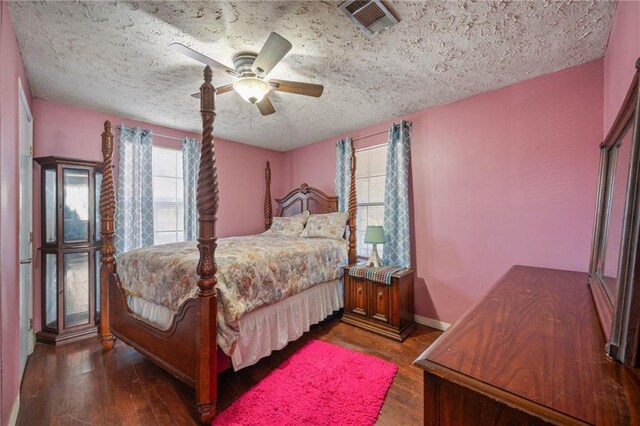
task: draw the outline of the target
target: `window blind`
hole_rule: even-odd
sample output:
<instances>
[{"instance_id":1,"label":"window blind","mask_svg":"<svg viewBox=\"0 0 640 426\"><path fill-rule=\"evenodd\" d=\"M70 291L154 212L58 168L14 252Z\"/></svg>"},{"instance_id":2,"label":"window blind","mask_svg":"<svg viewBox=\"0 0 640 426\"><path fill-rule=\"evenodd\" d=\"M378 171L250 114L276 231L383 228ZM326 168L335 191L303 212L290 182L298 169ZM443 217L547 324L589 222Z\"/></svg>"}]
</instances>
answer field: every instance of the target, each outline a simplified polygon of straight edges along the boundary
<instances>
[{"instance_id":1,"label":"window blind","mask_svg":"<svg viewBox=\"0 0 640 426\"><path fill-rule=\"evenodd\" d=\"M184 241L184 221L182 152L178 150L153 146L152 150L153 156L153 194L154 240L155 245Z\"/></svg>"},{"instance_id":2,"label":"window blind","mask_svg":"<svg viewBox=\"0 0 640 426\"><path fill-rule=\"evenodd\" d=\"M364 237L367 226L372 225L377 225L382 226L384 223L384 195L387 148L387 144L356 150L356 159L357 163L356 174L357 210L356 232L357 252L358 256L367 258L370 254L372 246L364 243ZM381 257L383 253L384 245L379 245L378 250Z\"/></svg>"}]
</instances>

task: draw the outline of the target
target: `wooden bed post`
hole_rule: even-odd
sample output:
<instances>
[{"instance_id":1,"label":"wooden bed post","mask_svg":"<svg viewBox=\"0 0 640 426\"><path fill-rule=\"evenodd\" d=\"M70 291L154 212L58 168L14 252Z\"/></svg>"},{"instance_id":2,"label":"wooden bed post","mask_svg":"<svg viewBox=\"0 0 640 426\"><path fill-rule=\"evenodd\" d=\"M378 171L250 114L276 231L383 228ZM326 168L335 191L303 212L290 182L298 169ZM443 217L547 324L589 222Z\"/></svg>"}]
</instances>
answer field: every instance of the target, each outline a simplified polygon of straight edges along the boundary
<instances>
[{"instance_id":1,"label":"wooden bed post","mask_svg":"<svg viewBox=\"0 0 640 426\"><path fill-rule=\"evenodd\" d=\"M199 168L196 200L199 224L198 247L200 256L196 271L199 275L197 301L196 363L195 387L198 416L202 424L210 424L216 412L217 390L217 332L216 315L217 311L216 276L217 268L215 260L216 240L215 224L219 198L216 162L213 135L213 125L215 118L215 89L212 83L212 69L207 65L204 71L204 83L200 86L201 104L201 113L203 125L201 154Z\"/></svg>"},{"instance_id":2,"label":"wooden bed post","mask_svg":"<svg viewBox=\"0 0 640 426\"><path fill-rule=\"evenodd\" d=\"M272 222L272 201L271 194L270 190L271 176L270 162L267 160L265 170L265 188L264 209L265 227L265 231L269 230L271 226Z\"/></svg>"},{"instance_id":3,"label":"wooden bed post","mask_svg":"<svg viewBox=\"0 0 640 426\"><path fill-rule=\"evenodd\" d=\"M353 264L357 263L356 240L356 216L357 208L356 185L356 158L354 145L351 144L350 180L350 182L348 212L349 218L348 222L349 230L349 250L348 252L349 264Z\"/></svg>"},{"instance_id":4,"label":"wooden bed post","mask_svg":"<svg viewBox=\"0 0 640 426\"><path fill-rule=\"evenodd\" d=\"M110 349L114 346L115 338L109 327L109 309L108 296L109 276L116 272L115 261L115 254L114 233L115 223L114 219L116 210L115 189L113 178L113 161L114 137L111 131L111 123L107 120L104 124L104 131L102 135L103 175L99 205L101 222L101 242L100 295L101 306L100 311L101 316L100 325L101 344L104 350Z\"/></svg>"}]
</instances>

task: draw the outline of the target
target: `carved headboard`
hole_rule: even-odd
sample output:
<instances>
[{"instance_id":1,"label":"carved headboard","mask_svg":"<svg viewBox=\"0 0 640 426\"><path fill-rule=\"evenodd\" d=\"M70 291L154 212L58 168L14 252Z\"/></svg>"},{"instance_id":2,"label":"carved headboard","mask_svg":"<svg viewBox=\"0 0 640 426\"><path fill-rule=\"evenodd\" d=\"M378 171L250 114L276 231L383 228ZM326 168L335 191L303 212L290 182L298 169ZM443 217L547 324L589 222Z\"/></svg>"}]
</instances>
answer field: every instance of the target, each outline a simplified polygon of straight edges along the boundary
<instances>
[{"instance_id":1,"label":"carved headboard","mask_svg":"<svg viewBox=\"0 0 640 426\"><path fill-rule=\"evenodd\" d=\"M319 190L309 186L304 182L300 187L292 190L282 198L275 200L279 207L277 215L283 217L292 216L308 210L311 214L320 214L338 212L338 196L330 196Z\"/></svg>"},{"instance_id":2,"label":"carved headboard","mask_svg":"<svg viewBox=\"0 0 640 426\"><path fill-rule=\"evenodd\" d=\"M312 214L322 214L338 212L338 197L328 195L316 188L311 187L304 183L300 187L292 190L282 198L275 200L278 205L278 211L277 216L286 217L308 211ZM348 221L349 264L356 263L357 259L356 246L356 213L357 207L355 178L356 166L355 153L352 145L352 156L350 166L351 181L349 190L348 211L349 218ZM271 171L269 162L267 160L265 170L265 189L264 208L265 230L270 229L272 222L272 202L270 189L271 179Z\"/></svg>"}]
</instances>

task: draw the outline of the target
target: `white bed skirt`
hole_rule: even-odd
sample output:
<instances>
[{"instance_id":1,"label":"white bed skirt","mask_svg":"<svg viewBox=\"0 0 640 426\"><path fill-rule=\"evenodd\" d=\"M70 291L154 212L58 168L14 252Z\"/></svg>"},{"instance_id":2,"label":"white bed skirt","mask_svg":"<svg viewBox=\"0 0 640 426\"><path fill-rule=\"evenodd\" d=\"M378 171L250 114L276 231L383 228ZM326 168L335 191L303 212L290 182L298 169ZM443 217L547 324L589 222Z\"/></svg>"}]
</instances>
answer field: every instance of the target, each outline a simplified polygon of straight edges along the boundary
<instances>
[{"instance_id":1,"label":"white bed skirt","mask_svg":"<svg viewBox=\"0 0 640 426\"><path fill-rule=\"evenodd\" d=\"M261 308L247 314L239 321L240 337L231 356L232 364L235 371L254 364L275 350L283 349L289 342L296 340L313 325L318 323L335 311L343 307L343 280L339 279L320 284L272 305ZM163 329L169 328L175 312L164 306L155 304L139 297L127 296L127 301L130 309L144 319Z\"/></svg>"}]
</instances>

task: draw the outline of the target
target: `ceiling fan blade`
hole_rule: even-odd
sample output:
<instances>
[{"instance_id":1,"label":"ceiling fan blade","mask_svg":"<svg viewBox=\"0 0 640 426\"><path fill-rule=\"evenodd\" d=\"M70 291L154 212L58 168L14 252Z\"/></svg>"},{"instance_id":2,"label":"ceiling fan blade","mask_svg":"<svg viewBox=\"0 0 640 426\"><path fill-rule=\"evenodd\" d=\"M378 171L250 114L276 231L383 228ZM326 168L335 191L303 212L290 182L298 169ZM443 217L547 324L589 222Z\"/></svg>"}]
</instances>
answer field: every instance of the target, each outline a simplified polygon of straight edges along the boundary
<instances>
[{"instance_id":1,"label":"ceiling fan blade","mask_svg":"<svg viewBox=\"0 0 640 426\"><path fill-rule=\"evenodd\" d=\"M227 84L227 85L216 87L216 94L220 94L228 92L233 90L233 84Z\"/></svg>"},{"instance_id":2,"label":"ceiling fan blade","mask_svg":"<svg viewBox=\"0 0 640 426\"><path fill-rule=\"evenodd\" d=\"M254 73L260 77L265 77L282 59L292 48L292 44L283 37L272 31L254 62L251 69Z\"/></svg>"},{"instance_id":3,"label":"ceiling fan blade","mask_svg":"<svg viewBox=\"0 0 640 426\"><path fill-rule=\"evenodd\" d=\"M262 100L256 103L256 105L260 111L263 116L269 115L274 113L276 112L271 102L267 96L264 96Z\"/></svg>"},{"instance_id":4,"label":"ceiling fan blade","mask_svg":"<svg viewBox=\"0 0 640 426\"><path fill-rule=\"evenodd\" d=\"M221 86L216 88L216 94L220 94L228 92L232 90L233 90L233 84L229 84L227 85ZM198 93L191 94L190 96L197 99L200 99L200 92L196 92Z\"/></svg>"},{"instance_id":5,"label":"ceiling fan blade","mask_svg":"<svg viewBox=\"0 0 640 426\"><path fill-rule=\"evenodd\" d=\"M319 97L323 94L324 87L321 85L306 83L274 79L269 81L273 91L277 91L315 97Z\"/></svg>"},{"instance_id":6,"label":"ceiling fan blade","mask_svg":"<svg viewBox=\"0 0 640 426\"><path fill-rule=\"evenodd\" d=\"M171 50L177 53L179 53L204 64L209 65L213 68L222 71L224 71L231 75L235 76L239 75L237 71L202 54L203 53L198 52L191 48L180 43L172 43L170 46Z\"/></svg>"}]
</instances>

